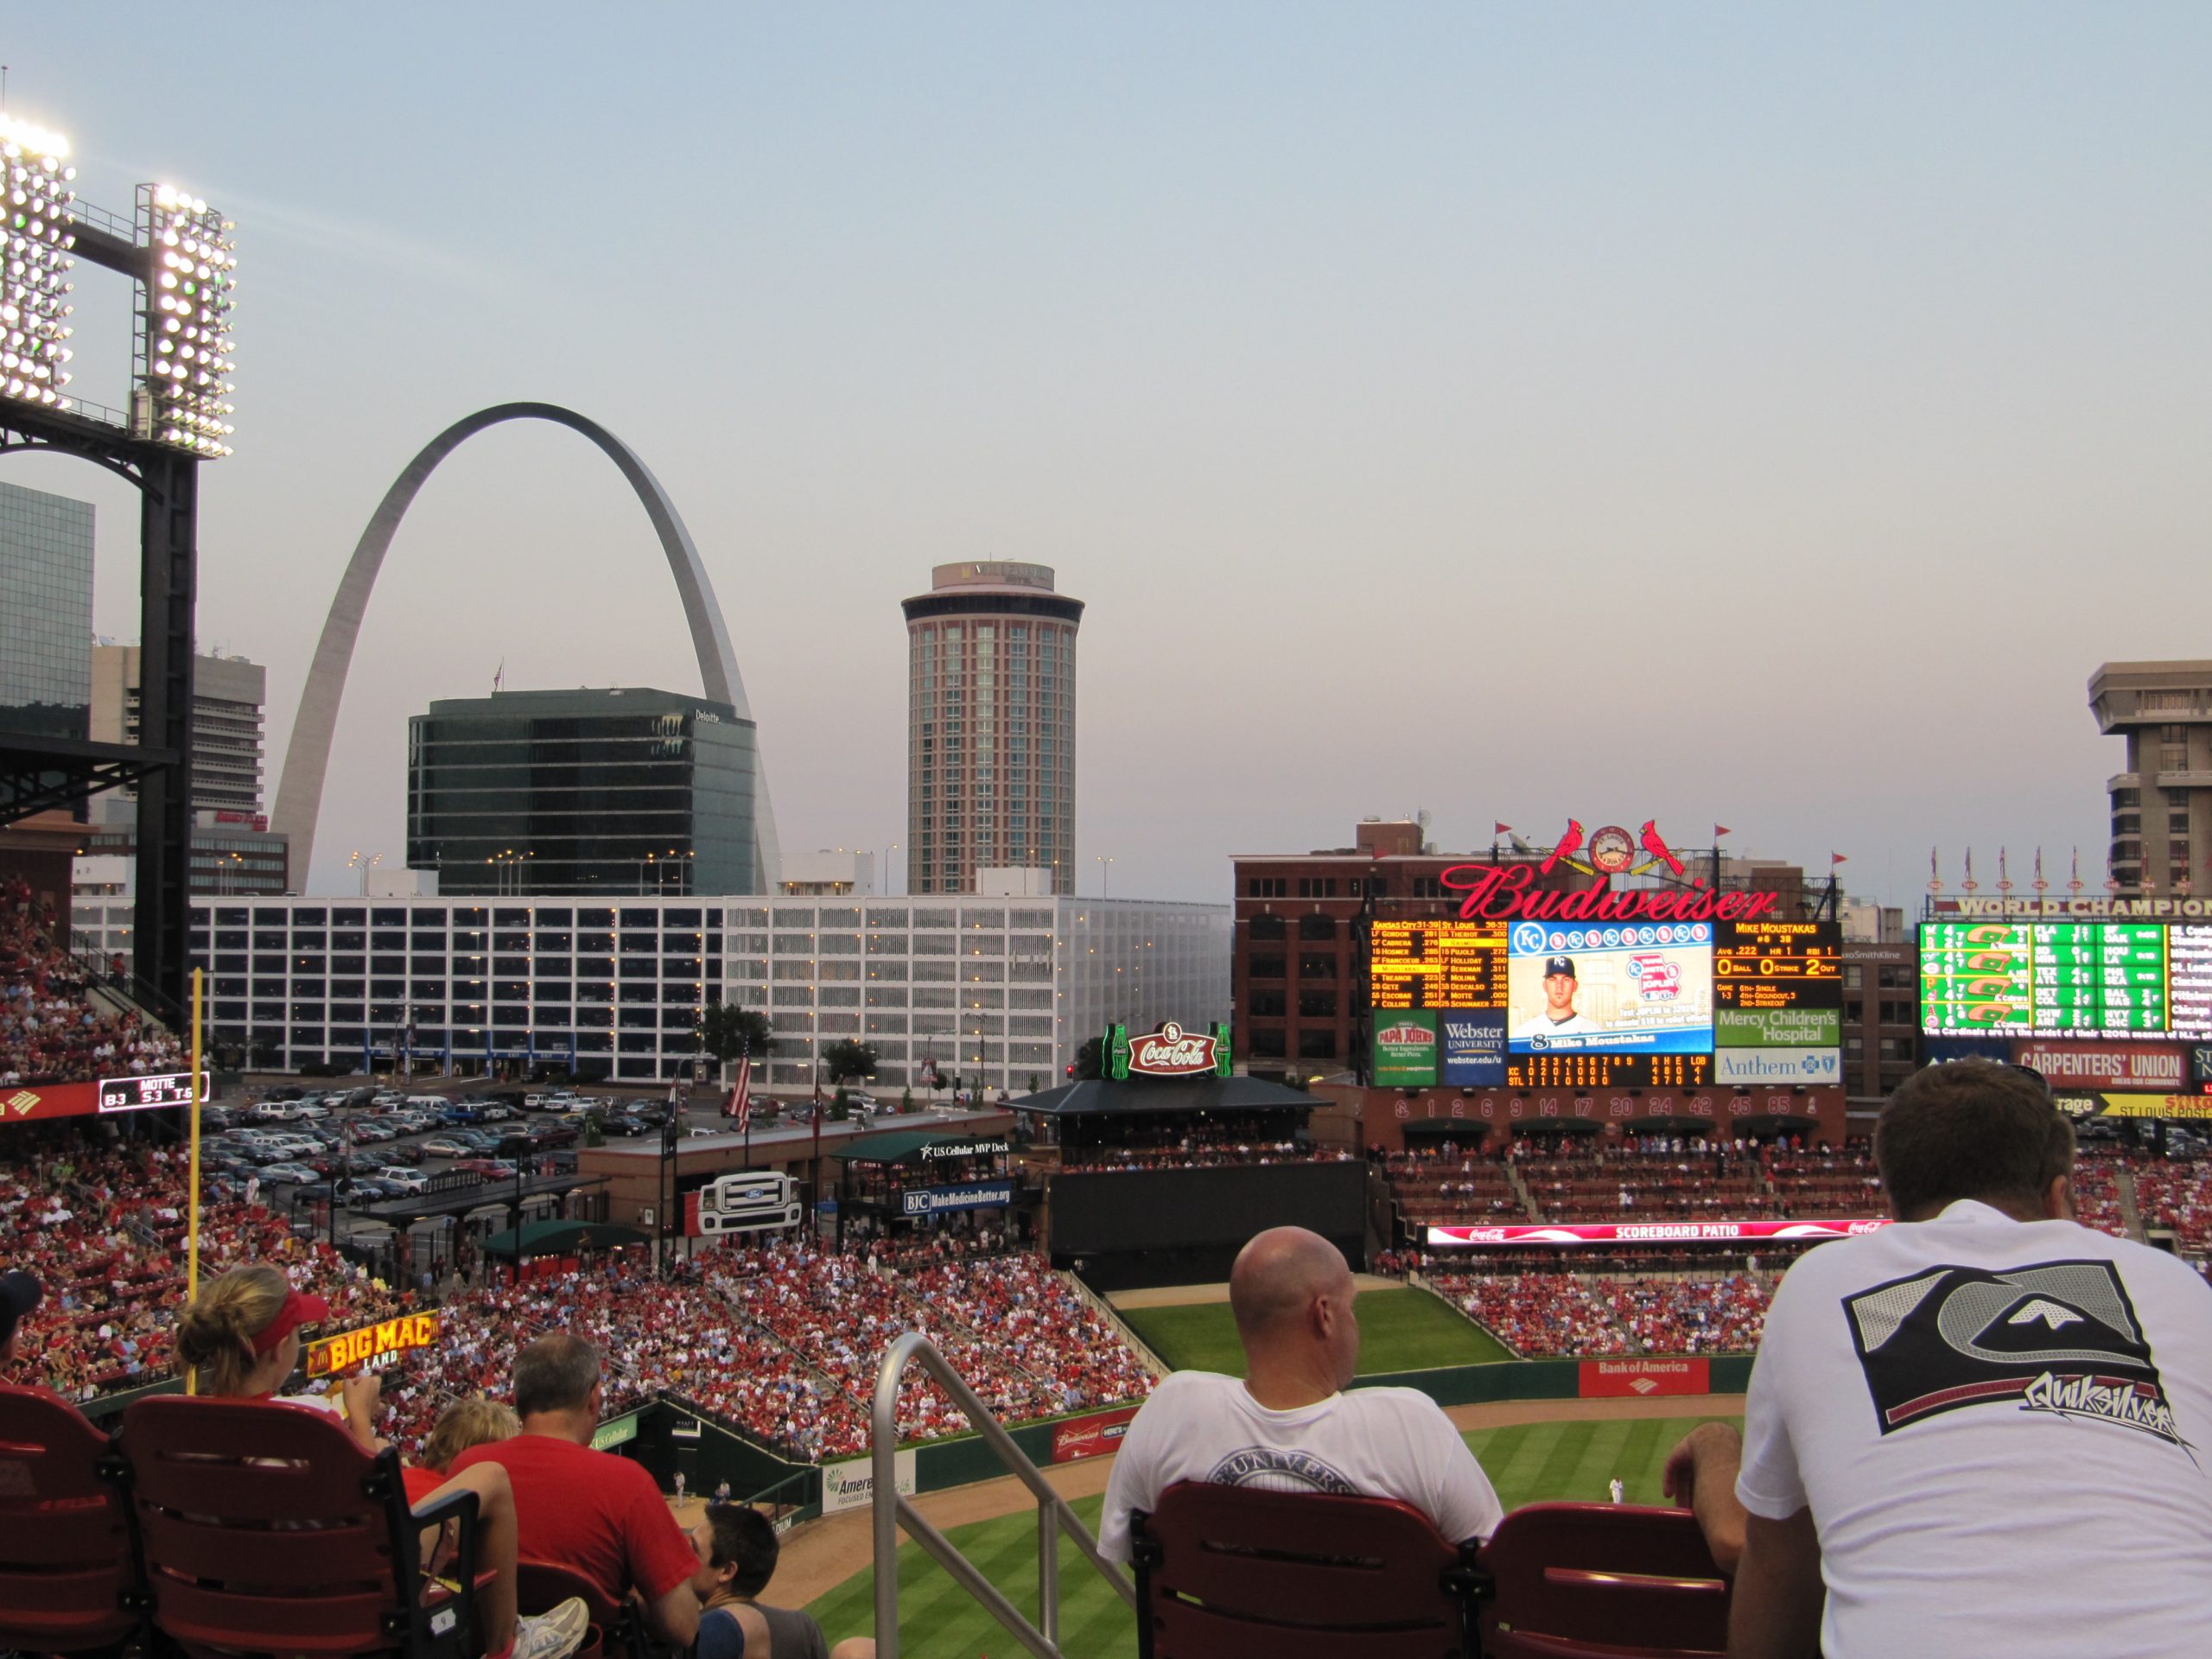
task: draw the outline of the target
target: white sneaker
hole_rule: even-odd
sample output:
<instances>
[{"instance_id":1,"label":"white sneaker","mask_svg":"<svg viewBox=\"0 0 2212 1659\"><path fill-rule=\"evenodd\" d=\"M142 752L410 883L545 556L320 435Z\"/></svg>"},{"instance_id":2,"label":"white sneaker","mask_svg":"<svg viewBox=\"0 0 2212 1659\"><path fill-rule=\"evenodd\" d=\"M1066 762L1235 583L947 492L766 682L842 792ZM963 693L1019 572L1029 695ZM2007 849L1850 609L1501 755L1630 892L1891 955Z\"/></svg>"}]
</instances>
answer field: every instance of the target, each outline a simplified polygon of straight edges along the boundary
<instances>
[{"instance_id":1,"label":"white sneaker","mask_svg":"<svg viewBox=\"0 0 2212 1659\"><path fill-rule=\"evenodd\" d=\"M567 1659L582 1644L589 1631L589 1616L585 1602L573 1596L543 1614L519 1617L511 1659Z\"/></svg>"}]
</instances>

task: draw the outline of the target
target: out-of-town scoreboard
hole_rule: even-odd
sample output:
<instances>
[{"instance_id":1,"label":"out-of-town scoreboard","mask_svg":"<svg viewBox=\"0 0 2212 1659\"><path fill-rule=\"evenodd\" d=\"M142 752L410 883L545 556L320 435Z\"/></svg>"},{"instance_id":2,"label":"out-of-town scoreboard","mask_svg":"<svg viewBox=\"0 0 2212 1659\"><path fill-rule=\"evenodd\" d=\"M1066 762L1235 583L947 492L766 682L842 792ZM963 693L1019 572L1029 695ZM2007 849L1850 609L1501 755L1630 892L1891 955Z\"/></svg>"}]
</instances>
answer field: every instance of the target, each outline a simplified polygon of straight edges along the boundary
<instances>
[{"instance_id":1,"label":"out-of-town scoreboard","mask_svg":"<svg viewBox=\"0 0 2212 1659\"><path fill-rule=\"evenodd\" d=\"M2212 925L2154 923L1976 920L1923 923L1919 941L1922 1029L1929 1035L2094 1036L2126 1040L2168 1037L2212 1040Z\"/></svg>"}]
</instances>

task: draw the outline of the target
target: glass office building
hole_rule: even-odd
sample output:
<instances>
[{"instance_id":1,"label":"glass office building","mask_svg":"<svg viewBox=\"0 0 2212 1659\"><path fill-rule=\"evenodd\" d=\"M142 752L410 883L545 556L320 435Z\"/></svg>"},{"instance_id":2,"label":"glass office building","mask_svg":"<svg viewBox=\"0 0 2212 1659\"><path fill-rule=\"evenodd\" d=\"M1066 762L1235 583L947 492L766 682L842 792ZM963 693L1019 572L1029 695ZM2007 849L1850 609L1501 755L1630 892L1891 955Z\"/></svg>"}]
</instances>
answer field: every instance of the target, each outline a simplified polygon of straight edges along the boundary
<instances>
[{"instance_id":1,"label":"glass office building","mask_svg":"<svg viewBox=\"0 0 2212 1659\"><path fill-rule=\"evenodd\" d=\"M1197 1030L1229 1016L1230 907L1128 899L634 899L601 905L537 898L480 902L442 897L402 900L288 897L194 901L192 960L208 969L208 1028L214 1041L253 1045L265 1064L290 1071L308 1063L380 1069L398 1055L479 1076L497 1065L557 1064L584 1076L658 1084L690 1076L700 1010L716 1001L766 1013L776 1043L757 1080L786 1096L808 1092L822 1047L849 1037L877 1048L877 1091L921 1090L928 1070L1018 1094L1054 1081L1083 1042L1119 1020L1141 1030L1169 1019Z\"/></svg>"},{"instance_id":2,"label":"glass office building","mask_svg":"<svg viewBox=\"0 0 2212 1659\"><path fill-rule=\"evenodd\" d=\"M434 871L444 895L573 895L617 898L744 893L753 887L753 725L724 703L647 689L499 692L487 698L441 701L410 721L406 861L412 869Z\"/></svg>"},{"instance_id":3,"label":"glass office building","mask_svg":"<svg viewBox=\"0 0 2212 1659\"><path fill-rule=\"evenodd\" d=\"M82 741L89 736L92 645L93 508L89 503L10 484L0 484L0 731Z\"/></svg>"}]
</instances>

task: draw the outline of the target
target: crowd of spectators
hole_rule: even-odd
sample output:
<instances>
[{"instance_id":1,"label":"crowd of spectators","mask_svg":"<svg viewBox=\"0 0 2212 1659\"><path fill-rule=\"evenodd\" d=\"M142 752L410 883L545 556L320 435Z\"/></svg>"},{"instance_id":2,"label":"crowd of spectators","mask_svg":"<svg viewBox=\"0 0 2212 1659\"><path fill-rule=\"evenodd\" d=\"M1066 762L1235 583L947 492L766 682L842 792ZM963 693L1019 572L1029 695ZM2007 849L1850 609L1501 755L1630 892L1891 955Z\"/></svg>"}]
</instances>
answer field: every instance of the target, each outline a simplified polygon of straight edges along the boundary
<instances>
[{"instance_id":1,"label":"crowd of spectators","mask_svg":"<svg viewBox=\"0 0 2212 1659\"><path fill-rule=\"evenodd\" d=\"M2171 1230L2183 1254L2200 1255L2212 1250L2212 1160L2146 1161L2132 1166L2138 1208L2145 1230Z\"/></svg>"},{"instance_id":2,"label":"crowd of spectators","mask_svg":"<svg viewBox=\"0 0 2212 1659\"><path fill-rule=\"evenodd\" d=\"M1631 1352L1628 1338L1591 1281L1578 1275L1554 1271L1499 1274L1439 1274L1431 1281L1435 1288L1522 1357L1623 1356Z\"/></svg>"},{"instance_id":3,"label":"crowd of spectators","mask_svg":"<svg viewBox=\"0 0 2212 1659\"><path fill-rule=\"evenodd\" d=\"M1747 1274L1733 1274L1719 1278L1629 1278L1599 1281L1596 1293L1629 1338L1630 1351L1669 1355L1754 1351L1758 1344L1769 1299L1769 1286Z\"/></svg>"},{"instance_id":4,"label":"crowd of spectators","mask_svg":"<svg viewBox=\"0 0 2212 1659\"><path fill-rule=\"evenodd\" d=\"M1176 1147L1087 1149L1073 1154L1064 1154L1060 1173L1092 1173L1306 1162L1350 1162L1354 1154L1340 1147L1318 1146L1294 1139L1273 1140L1190 1143Z\"/></svg>"},{"instance_id":5,"label":"crowd of spectators","mask_svg":"<svg viewBox=\"0 0 2212 1659\"><path fill-rule=\"evenodd\" d=\"M105 1077L155 1073L175 1068L181 1053L175 1039L134 1013L118 1014L94 1006L88 995L92 976L56 944L56 919L18 877L0 882L0 1086L91 1081Z\"/></svg>"}]
</instances>

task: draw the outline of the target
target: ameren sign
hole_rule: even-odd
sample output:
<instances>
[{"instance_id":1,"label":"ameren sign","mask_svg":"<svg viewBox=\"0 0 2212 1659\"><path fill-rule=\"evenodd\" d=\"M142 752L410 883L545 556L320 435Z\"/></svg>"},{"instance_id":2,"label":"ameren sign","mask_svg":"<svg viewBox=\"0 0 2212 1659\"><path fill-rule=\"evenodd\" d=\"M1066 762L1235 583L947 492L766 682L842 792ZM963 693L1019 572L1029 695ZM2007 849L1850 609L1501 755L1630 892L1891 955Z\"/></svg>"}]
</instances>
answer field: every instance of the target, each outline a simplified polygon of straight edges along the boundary
<instances>
[{"instance_id":1,"label":"ameren sign","mask_svg":"<svg viewBox=\"0 0 2212 1659\"><path fill-rule=\"evenodd\" d=\"M310 1377L335 1375L363 1363L376 1367L389 1363L403 1352L435 1346L440 1335L440 1315L433 1310L405 1316L316 1340L308 1347L306 1374Z\"/></svg>"}]
</instances>

